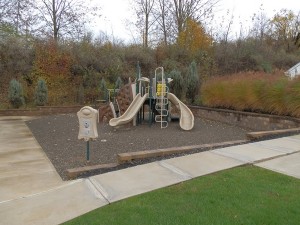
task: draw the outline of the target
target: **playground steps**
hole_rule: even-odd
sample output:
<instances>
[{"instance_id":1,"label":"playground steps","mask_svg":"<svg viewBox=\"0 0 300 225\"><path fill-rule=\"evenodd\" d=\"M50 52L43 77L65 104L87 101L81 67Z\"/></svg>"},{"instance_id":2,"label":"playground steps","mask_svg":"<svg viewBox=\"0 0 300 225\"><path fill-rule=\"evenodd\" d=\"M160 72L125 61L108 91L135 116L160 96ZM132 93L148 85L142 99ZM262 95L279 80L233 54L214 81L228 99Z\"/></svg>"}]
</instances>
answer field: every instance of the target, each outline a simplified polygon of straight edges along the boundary
<instances>
[{"instance_id":1,"label":"playground steps","mask_svg":"<svg viewBox=\"0 0 300 225\"><path fill-rule=\"evenodd\" d=\"M129 162L135 160L151 158L156 157L160 157L169 155L182 153L186 153L190 151L201 149L205 150L210 149L232 146L233 145L242 144L247 142L247 140L240 140L236 141L231 141L218 143L208 144L196 145L177 147L165 148L163 149L149 150L134 152L125 153L121 153L117 155L118 161L121 164Z\"/></svg>"}]
</instances>

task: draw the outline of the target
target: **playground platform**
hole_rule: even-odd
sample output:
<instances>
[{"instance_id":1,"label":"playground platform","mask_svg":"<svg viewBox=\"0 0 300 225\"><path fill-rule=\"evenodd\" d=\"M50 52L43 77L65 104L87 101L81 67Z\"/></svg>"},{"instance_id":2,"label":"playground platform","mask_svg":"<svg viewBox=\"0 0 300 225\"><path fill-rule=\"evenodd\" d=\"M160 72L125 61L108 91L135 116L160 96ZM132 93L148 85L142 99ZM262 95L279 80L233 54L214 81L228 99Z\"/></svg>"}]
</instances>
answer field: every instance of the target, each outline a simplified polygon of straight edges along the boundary
<instances>
[{"instance_id":1,"label":"playground platform","mask_svg":"<svg viewBox=\"0 0 300 225\"><path fill-rule=\"evenodd\" d=\"M175 158L158 161L138 166L73 181L62 181L40 146L24 122L31 118L25 117L0 117L0 205L0 224L59 224L92 210L129 197L175 184L222 170L244 165L251 164L285 174L300 179L300 135L296 135L223 148L213 150Z\"/></svg>"}]
</instances>

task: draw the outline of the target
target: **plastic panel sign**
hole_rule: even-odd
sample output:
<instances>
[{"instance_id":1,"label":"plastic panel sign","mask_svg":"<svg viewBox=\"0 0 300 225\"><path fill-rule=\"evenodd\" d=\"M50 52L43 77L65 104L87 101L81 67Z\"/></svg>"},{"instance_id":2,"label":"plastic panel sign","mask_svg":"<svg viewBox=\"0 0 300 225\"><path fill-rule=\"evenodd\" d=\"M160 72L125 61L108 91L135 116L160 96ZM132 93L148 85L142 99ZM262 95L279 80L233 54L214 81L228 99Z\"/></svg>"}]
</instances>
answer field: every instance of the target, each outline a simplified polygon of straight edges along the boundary
<instances>
[{"instance_id":1,"label":"plastic panel sign","mask_svg":"<svg viewBox=\"0 0 300 225\"><path fill-rule=\"evenodd\" d=\"M85 141L89 141L89 139L94 139L98 137L97 126L98 111L88 106L84 106L86 107L81 108L79 112L77 112L77 114L79 122L79 130L78 139L84 139Z\"/></svg>"}]
</instances>

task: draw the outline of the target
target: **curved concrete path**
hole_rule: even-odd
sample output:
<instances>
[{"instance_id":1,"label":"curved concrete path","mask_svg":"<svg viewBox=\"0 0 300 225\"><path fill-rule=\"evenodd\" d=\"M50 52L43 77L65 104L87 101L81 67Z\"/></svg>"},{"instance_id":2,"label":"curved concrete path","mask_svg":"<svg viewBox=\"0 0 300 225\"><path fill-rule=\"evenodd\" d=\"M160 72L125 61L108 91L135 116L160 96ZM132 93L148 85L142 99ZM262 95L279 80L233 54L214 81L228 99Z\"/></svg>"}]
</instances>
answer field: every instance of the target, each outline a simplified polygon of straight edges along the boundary
<instances>
[{"instance_id":1,"label":"curved concrete path","mask_svg":"<svg viewBox=\"0 0 300 225\"><path fill-rule=\"evenodd\" d=\"M59 176L24 122L31 118L25 117L0 117L0 224L52 224L59 224L92 210L122 199L174 184L207 174L249 163L289 175L300 179L300 135L223 148L195 154L151 163L126 169L67 182L62 181Z\"/></svg>"}]
</instances>

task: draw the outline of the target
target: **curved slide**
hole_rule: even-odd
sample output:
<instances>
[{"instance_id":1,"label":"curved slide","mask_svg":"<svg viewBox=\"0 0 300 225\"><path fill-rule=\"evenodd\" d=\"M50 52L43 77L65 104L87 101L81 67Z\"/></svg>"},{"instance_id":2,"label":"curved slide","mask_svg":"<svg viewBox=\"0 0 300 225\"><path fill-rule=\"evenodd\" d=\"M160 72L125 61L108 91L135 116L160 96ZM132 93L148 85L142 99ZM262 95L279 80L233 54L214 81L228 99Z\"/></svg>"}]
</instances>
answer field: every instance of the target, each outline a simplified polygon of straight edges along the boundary
<instances>
[{"instance_id":1,"label":"curved slide","mask_svg":"<svg viewBox=\"0 0 300 225\"><path fill-rule=\"evenodd\" d=\"M184 130L191 130L194 126L194 116L190 109L183 103L173 94L172 93L168 93L168 98L176 107L180 109L180 127Z\"/></svg>"},{"instance_id":2,"label":"curved slide","mask_svg":"<svg viewBox=\"0 0 300 225\"><path fill-rule=\"evenodd\" d=\"M116 126L125 124L131 121L138 112L139 110L142 106L145 101L148 97L148 93L141 97L141 93L137 94L128 108L124 113L124 114L117 118L113 118L109 121L109 125L112 126Z\"/></svg>"}]
</instances>

